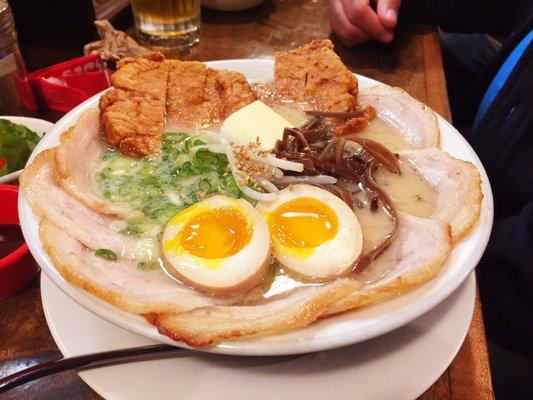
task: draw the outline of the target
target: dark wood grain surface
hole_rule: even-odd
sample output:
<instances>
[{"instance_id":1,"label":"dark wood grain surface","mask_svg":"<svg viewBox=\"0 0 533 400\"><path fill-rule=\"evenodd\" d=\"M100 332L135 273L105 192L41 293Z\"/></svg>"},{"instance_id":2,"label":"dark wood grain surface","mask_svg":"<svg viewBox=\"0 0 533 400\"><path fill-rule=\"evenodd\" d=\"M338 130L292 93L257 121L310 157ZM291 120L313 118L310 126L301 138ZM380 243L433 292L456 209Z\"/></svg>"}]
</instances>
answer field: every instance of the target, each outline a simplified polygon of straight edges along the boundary
<instances>
[{"instance_id":1,"label":"dark wood grain surface","mask_svg":"<svg viewBox=\"0 0 533 400\"><path fill-rule=\"evenodd\" d=\"M201 43L186 53L170 53L169 56L185 59L209 60L243 58L259 58L272 57L274 51L296 47L316 38L331 37L325 2L321 0L280 0L267 1L255 9L243 12L227 13L204 10ZM333 37L336 50L343 60L353 71L395 86L400 86L449 120L450 114L439 44L435 29L428 27L410 25L399 27L394 44L387 46L376 44L365 45L355 49L346 49ZM50 334L42 311L38 279L25 290L12 298L0 302L0 377L39 362L58 359L61 355ZM425 400L493 399L493 395L480 302L477 297L473 321L465 341L458 355L438 381L419 398ZM1 399L70 399L101 399L73 372L67 372L36 381L2 395ZM29 60L31 64L43 64L48 56L48 65L59 61L56 57L65 53L34 49L33 54L39 54L39 60Z\"/></svg>"}]
</instances>

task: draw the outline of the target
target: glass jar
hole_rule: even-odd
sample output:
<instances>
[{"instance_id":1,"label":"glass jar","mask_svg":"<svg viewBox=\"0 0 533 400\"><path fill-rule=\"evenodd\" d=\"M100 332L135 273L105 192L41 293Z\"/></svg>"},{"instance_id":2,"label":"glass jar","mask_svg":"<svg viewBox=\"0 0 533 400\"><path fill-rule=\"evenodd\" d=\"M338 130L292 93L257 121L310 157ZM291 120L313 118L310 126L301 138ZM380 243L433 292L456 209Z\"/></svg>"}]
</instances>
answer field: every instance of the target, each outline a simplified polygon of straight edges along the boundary
<instances>
[{"instance_id":1,"label":"glass jar","mask_svg":"<svg viewBox=\"0 0 533 400\"><path fill-rule=\"evenodd\" d=\"M21 55L17 40L17 35L11 10L6 0L0 0L0 115L30 115L34 114L36 109L35 102L31 89L26 77L27 73L25 65Z\"/></svg>"}]
</instances>

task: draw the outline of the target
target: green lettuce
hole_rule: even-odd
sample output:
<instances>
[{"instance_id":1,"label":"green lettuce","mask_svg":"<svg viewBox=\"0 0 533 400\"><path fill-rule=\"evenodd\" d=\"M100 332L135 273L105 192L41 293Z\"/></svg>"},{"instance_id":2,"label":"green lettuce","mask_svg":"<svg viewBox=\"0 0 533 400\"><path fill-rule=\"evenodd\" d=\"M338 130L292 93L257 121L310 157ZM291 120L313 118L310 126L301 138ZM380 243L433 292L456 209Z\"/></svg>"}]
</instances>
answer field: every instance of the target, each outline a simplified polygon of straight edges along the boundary
<instances>
[{"instance_id":1,"label":"green lettuce","mask_svg":"<svg viewBox=\"0 0 533 400\"><path fill-rule=\"evenodd\" d=\"M31 153L41 138L33 131L22 125L13 123L4 119L0 119L0 176L2 176L21 169L24 167Z\"/></svg>"}]
</instances>

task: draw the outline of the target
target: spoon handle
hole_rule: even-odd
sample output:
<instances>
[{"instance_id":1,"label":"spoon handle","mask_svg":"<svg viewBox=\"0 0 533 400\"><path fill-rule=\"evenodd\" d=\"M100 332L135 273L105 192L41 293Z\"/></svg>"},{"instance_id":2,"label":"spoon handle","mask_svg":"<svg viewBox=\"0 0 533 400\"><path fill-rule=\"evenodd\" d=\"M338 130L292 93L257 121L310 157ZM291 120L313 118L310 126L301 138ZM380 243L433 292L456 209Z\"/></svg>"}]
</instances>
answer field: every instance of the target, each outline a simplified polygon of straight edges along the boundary
<instances>
[{"instance_id":1,"label":"spoon handle","mask_svg":"<svg viewBox=\"0 0 533 400\"><path fill-rule=\"evenodd\" d=\"M172 345L150 345L139 347L116 350L72 357L65 358L53 361L41 363L7 376L0 380L0 394L15 387L40 378L68 370L82 368L93 368L107 363L116 362L123 362L156 354L168 352L185 351Z\"/></svg>"}]
</instances>

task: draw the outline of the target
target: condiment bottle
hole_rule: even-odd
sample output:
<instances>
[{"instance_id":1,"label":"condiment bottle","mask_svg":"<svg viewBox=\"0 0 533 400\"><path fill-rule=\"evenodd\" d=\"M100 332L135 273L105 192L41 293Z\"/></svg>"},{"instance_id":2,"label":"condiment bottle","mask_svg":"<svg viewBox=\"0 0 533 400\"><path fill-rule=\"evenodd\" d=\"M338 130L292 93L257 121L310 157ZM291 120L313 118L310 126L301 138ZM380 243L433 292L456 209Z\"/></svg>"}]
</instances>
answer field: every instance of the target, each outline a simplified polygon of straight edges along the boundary
<instances>
[{"instance_id":1,"label":"condiment bottle","mask_svg":"<svg viewBox=\"0 0 533 400\"><path fill-rule=\"evenodd\" d=\"M13 17L9 4L4 0L0 0L0 115L16 115L33 114L35 110L35 101L30 87L26 79L27 71L19 49Z\"/></svg>"}]
</instances>

